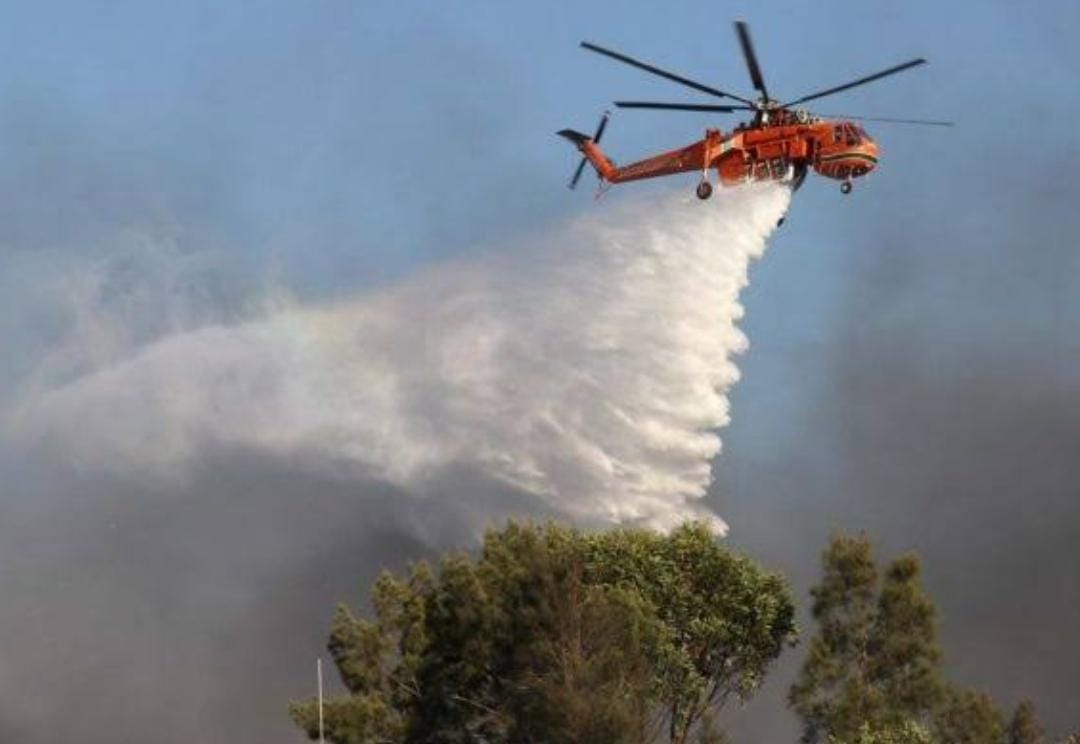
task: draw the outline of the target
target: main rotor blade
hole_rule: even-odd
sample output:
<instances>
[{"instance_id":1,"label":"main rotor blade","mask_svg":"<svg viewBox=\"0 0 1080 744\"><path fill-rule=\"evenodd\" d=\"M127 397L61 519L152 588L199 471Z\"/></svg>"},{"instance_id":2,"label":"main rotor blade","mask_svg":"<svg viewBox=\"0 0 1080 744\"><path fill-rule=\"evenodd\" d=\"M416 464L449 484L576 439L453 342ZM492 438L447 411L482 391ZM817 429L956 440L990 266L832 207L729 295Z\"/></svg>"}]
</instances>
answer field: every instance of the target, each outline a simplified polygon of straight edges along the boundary
<instances>
[{"instance_id":1,"label":"main rotor blade","mask_svg":"<svg viewBox=\"0 0 1080 744\"><path fill-rule=\"evenodd\" d=\"M713 88L630 57L614 51L583 41L580 45L586 49L635 67L702 92L722 98L731 98L747 104L753 104L748 99Z\"/></svg>"},{"instance_id":2,"label":"main rotor blade","mask_svg":"<svg viewBox=\"0 0 1080 744\"><path fill-rule=\"evenodd\" d=\"M741 105L684 104L631 101L616 101L615 106L622 108L629 108L663 110L699 111L729 113L737 111L751 111L756 110L753 106Z\"/></svg>"},{"instance_id":3,"label":"main rotor blade","mask_svg":"<svg viewBox=\"0 0 1080 744\"><path fill-rule=\"evenodd\" d=\"M918 58L842 85L813 93L782 105L786 107L817 99L859 86L882 78L926 63L926 59Z\"/></svg>"},{"instance_id":4,"label":"main rotor blade","mask_svg":"<svg viewBox=\"0 0 1080 744\"><path fill-rule=\"evenodd\" d=\"M749 33L748 26L744 21L736 21L734 25L738 36L753 85L761 94L764 98L769 99L763 78Z\"/></svg>"},{"instance_id":5,"label":"main rotor blade","mask_svg":"<svg viewBox=\"0 0 1080 744\"><path fill-rule=\"evenodd\" d=\"M954 122L931 120L888 118L857 116L834 114L823 114L815 112L816 116L829 119L870 121L875 122L918 125L950 127L955 125Z\"/></svg>"}]
</instances>

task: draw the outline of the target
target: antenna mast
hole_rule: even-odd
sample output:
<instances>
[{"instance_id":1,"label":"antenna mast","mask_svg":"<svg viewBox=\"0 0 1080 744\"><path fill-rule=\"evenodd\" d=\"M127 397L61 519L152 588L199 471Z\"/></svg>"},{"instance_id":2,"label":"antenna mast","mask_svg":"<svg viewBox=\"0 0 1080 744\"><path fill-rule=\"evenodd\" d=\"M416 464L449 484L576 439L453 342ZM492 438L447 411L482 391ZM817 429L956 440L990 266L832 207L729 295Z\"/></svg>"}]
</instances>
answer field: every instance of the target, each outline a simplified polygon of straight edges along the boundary
<instances>
[{"instance_id":1,"label":"antenna mast","mask_svg":"<svg viewBox=\"0 0 1080 744\"><path fill-rule=\"evenodd\" d=\"M317 658L317 679L318 701L318 717L319 739L320 744L325 744L324 733L323 698L323 688L321 658Z\"/></svg>"}]
</instances>

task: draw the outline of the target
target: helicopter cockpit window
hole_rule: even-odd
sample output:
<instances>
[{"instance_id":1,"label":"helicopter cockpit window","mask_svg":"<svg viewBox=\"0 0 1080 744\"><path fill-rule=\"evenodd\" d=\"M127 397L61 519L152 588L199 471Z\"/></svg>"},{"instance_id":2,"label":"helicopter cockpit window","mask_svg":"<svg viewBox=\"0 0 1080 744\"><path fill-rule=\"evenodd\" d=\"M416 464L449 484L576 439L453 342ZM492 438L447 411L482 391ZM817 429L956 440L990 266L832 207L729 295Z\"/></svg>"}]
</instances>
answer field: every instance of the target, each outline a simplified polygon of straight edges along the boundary
<instances>
[{"instance_id":1,"label":"helicopter cockpit window","mask_svg":"<svg viewBox=\"0 0 1080 744\"><path fill-rule=\"evenodd\" d=\"M839 124L834 127L833 139L834 143L838 143L842 142L843 135L842 134L842 128Z\"/></svg>"},{"instance_id":2,"label":"helicopter cockpit window","mask_svg":"<svg viewBox=\"0 0 1080 744\"><path fill-rule=\"evenodd\" d=\"M859 135L854 127L849 124L844 125L844 129L846 136L846 141L849 146L857 145L859 143L860 139Z\"/></svg>"}]
</instances>

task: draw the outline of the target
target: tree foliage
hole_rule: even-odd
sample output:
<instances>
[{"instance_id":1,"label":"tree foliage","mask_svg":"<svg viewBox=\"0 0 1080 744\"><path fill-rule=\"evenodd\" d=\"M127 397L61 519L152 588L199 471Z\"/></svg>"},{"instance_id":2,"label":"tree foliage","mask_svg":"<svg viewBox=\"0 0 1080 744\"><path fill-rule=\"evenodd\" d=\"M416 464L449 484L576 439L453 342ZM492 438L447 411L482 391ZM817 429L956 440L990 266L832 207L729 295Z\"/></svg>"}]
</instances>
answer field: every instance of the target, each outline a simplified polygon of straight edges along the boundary
<instances>
[{"instance_id":1,"label":"tree foliage","mask_svg":"<svg viewBox=\"0 0 1080 744\"><path fill-rule=\"evenodd\" d=\"M892 724L873 726L867 722L862 723L854 737L845 739L829 736L829 744L935 744L935 740L926 728L910 720L906 720L901 722Z\"/></svg>"},{"instance_id":2,"label":"tree foliage","mask_svg":"<svg viewBox=\"0 0 1080 744\"><path fill-rule=\"evenodd\" d=\"M1034 704L1029 700L1024 700L1017 707L1007 729L1007 744L1045 744L1045 734L1035 715Z\"/></svg>"},{"instance_id":3,"label":"tree foliage","mask_svg":"<svg viewBox=\"0 0 1080 744\"><path fill-rule=\"evenodd\" d=\"M838 537L833 539L823 555L824 576L820 584L811 590L813 600L812 613L819 626L819 633L813 637L799 677L789 692L789 700L804 722L804 742L820 742L831 736L839 739L856 737L864 722L880 718L878 711L883 705L881 695L870 685L868 664L870 636L874 623L874 605L878 576L868 540Z\"/></svg>"},{"instance_id":4,"label":"tree foliage","mask_svg":"<svg viewBox=\"0 0 1080 744\"><path fill-rule=\"evenodd\" d=\"M868 539L836 535L823 554L824 575L820 584L812 589L812 613L819 626L799 676L789 693L789 700L803 721L803 741L823 742L832 737L842 741L855 740L866 731L884 731L911 723L925 723L942 698L944 687L940 675L940 653L935 640L934 607L919 585L919 561L913 556L904 556L891 563L880 578Z\"/></svg>"},{"instance_id":5,"label":"tree foliage","mask_svg":"<svg viewBox=\"0 0 1080 744\"><path fill-rule=\"evenodd\" d=\"M570 742L723 741L713 722L715 711L731 698L745 699L759 687L768 666L795 637L793 604L785 582L719 544L706 527L690 523L665 536L643 530L619 530L590 534L552 524L544 526L513 524L486 535L480 555L450 554L434 570L420 562L403 577L383 574L372 589L373 619L359 618L343 605L335 612L328 646L349 695L330 702L325 711L328 739L339 744L378 742ZM317 733L317 713L313 700L291 705L292 718L312 737Z\"/></svg>"},{"instance_id":6,"label":"tree foliage","mask_svg":"<svg viewBox=\"0 0 1080 744\"><path fill-rule=\"evenodd\" d=\"M1005 726L1002 714L988 694L965 690L948 690L942 706L935 717L935 730L939 741L960 744L1002 744L1005 740Z\"/></svg>"},{"instance_id":7,"label":"tree foliage","mask_svg":"<svg viewBox=\"0 0 1080 744\"><path fill-rule=\"evenodd\" d=\"M813 615L819 626L797 679L789 692L789 701L802 720L804 742L839 744L903 742L923 742L938 744L1042 744L1044 739L1030 702L1021 703L1007 727L1000 709L987 694L951 686L941 674L941 652L936 641L934 605L921 586L919 561L912 555L900 556L879 573L868 539L835 534L823 554L823 575L820 583L811 590Z\"/></svg>"}]
</instances>

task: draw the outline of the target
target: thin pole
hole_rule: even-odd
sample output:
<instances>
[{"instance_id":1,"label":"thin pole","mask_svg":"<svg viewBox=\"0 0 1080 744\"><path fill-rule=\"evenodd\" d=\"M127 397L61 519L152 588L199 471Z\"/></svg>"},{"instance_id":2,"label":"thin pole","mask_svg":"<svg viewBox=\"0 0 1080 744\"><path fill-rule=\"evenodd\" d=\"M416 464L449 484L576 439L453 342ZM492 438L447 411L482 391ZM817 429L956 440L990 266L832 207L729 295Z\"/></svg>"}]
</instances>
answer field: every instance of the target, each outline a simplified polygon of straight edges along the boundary
<instances>
[{"instance_id":1,"label":"thin pole","mask_svg":"<svg viewBox=\"0 0 1080 744\"><path fill-rule=\"evenodd\" d=\"M321 658L317 658L317 676L318 698L318 710L319 738L320 744L325 744L324 735L323 700L323 690L322 675Z\"/></svg>"}]
</instances>

